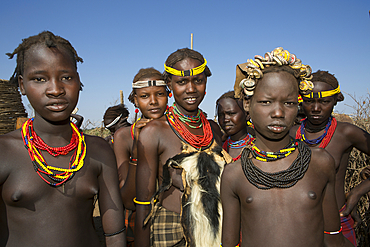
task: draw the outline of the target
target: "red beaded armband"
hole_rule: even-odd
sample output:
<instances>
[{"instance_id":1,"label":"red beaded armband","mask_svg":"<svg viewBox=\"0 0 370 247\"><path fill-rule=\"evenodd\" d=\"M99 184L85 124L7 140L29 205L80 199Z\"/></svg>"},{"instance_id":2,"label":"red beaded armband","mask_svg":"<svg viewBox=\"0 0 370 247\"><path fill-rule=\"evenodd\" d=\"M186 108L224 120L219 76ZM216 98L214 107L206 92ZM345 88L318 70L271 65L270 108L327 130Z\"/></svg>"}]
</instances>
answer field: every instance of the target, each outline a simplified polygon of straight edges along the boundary
<instances>
[{"instance_id":1,"label":"red beaded armband","mask_svg":"<svg viewBox=\"0 0 370 247\"><path fill-rule=\"evenodd\" d=\"M342 233L342 226L341 226L339 231L330 232L324 231L324 234L335 235L340 233L341 231Z\"/></svg>"}]
</instances>

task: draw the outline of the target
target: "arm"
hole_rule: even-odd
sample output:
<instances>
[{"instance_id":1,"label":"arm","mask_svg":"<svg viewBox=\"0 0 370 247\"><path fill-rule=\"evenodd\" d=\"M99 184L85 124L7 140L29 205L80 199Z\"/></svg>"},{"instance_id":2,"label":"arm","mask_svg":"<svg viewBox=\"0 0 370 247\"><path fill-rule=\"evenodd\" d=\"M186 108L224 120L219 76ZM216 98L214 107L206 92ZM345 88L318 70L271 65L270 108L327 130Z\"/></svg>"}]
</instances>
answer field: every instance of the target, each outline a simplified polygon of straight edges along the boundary
<instances>
[{"instance_id":1,"label":"arm","mask_svg":"<svg viewBox=\"0 0 370 247\"><path fill-rule=\"evenodd\" d=\"M241 219L240 208L240 202L238 197L233 190L233 185L236 179L235 178L236 173L231 172L234 165L235 167L235 162L226 166L222 175L221 180L221 187L220 191L223 210L222 238L222 246L227 247L229 246L234 247L239 243L240 239L240 223Z\"/></svg>"},{"instance_id":2,"label":"arm","mask_svg":"<svg viewBox=\"0 0 370 247\"><path fill-rule=\"evenodd\" d=\"M320 162L319 166L323 169L323 173L327 174L328 180L326 187L323 193L323 203L322 203L324 222L324 231L329 232L335 232L340 230L340 219L337 206L335 194L335 162L332 156L322 150L318 150L322 153L319 158ZM324 234L324 243L326 247L353 247L352 243L344 237L342 233L330 235L331 234Z\"/></svg>"},{"instance_id":3,"label":"arm","mask_svg":"<svg viewBox=\"0 0 370 247\"><path fill-rule=\"evenodd\" d=\"M218 124L216 123L212 120L208 120L212 128L213 134L214 134L214 138L216 141L218 145L222 146L222 137L223 135L221 130Z\"/></svg>"},{"instance_id":4,"label":"arm","mask_svg":"<svg viewBox=\"0 0 370 247\"><path fill-rule=\"evenodd\" d=\"M128 162L129 164L128 173L126 178L126 182L124 184L121 188L121 194L123 202L126 208L127 208L131 210L135 210L136 208L134 203L133 200L136 195L136 171L137 161L132 161L134 162ZM136 123L134 133L134 138L132 146L131 157L133 160L137 160L138 156L137 155L137 144L139 136L141 130L147 123L151 121L151 119L142 119ZM127 160L124 161L127 162Z\"/></svg>"},{"instance_id":5,"label":"arm","mask_svg":"<svg viewBox=\"0 0 370 247\"><path fill-rule=\"evenodd\" d=\"M103 229L106 234L112 234L120 231L125 228L124 221L124 213L123 206L119 191L117 171L114 153L107 143L103 139L97 138L92 145L96 146L95 150L91 150L98 153L101 160L101 171L98 177L99 189L99 204L102 220ZM106 236L106 247L126 246L126 230L112 236Z\"/></svg>"},{"instance_id":6,"label":"arm","mask_svg":"<svg viewBox=\"0 0 370 247\"><path fill-rule=\"evenodd\" d=\"M114 152L116 156L117 165L119 181L119 186L121 189L120 191L122 200L125 208L133 210L135 209L134 202L133 204L132 200L135 196L135 190L127 190L127 188L131 186L126 186L126 190L123 189L124 185L127 183L126 180L129 179L129 162L131 154L130 152L132 141L130 131L130 127L125 128L121 128L117 130L114 136ZM133 178L135 183L135 178ZM129 184L132 185L132 183Z\"/></svg>"},{"instance_id":7,"label":"arm","mask_svg":"<svg viewBox=\"0 0 370 247\"><path fill-rule=\"evenodd\" d=\"M160 130L159 132L158 130L160 126L153 125L152 124L144 128L140 134L137 147L139 160L136 170L136 197L138 201L145 202L149 202L155 191L158 168L158 159L159 155L158 150ZM137 204L136 207L135 238L135 246L146 247L150 245L149 241L150 235L150 221L145 227L143 223L150 210L150 206Z\"/></svg>"},{"instance_id":8,"label":"arm","mask_svg":"<svg viewBox=\"0 0 370 247\"><path fill-rule=\"evenodd\" d=\"M345 133L347 139L351 142L351 146L355 147L356 148L362 152L368 155L370 155L370 134L365 131L362 129L354 125L346 123L340 123L344 125L343 129Z\"/></svg>"},{"instance_id":9,"label":"arm","mask_svg":"<svg viewBox=\"0 0 370 247\"><path fill-rule=\"evenodd\" d=\"M341 213L341 216L346 216L351 213L351 212L353 209L357 204L361 197L370 191L370 178L368 178L355 187L348 193L347 200L347 206L345 210Z\"/></svg>"}]
</instances>

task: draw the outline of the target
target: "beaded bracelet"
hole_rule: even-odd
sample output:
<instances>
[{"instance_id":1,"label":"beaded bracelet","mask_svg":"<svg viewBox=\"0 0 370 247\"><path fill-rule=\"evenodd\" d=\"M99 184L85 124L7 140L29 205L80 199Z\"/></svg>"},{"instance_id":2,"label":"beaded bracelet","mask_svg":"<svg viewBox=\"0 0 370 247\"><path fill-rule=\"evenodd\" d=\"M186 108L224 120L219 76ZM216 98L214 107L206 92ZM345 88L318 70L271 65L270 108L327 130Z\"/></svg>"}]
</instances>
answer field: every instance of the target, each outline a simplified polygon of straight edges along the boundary
<instances>
[{"instance_id":1,"label":"beaded bracelet","mask_svg":"<svg viewBox=\"0 0 370 247\"><path fill-rule=\"evenodd\" d=\"M339 231L330 232L324 231L324 234L335 235L340 233L341 231L342 233L342 226L341 226Z\"/></svg>"},{"instance_id":2,"label":"beaded bracelet","mask_svg":"<svg viewBox=\"0 0 370 247\"><path fill-rule=\"evenodd\" d=\"M143 201L145 202L141 201L137 201L135 196L133 200L134 202L135 203L141 205L149 205L152 203L149 201L145 201L147 202ZM153 201L156 202L156 200Z\"/></svg>"},{"instance_id":3,"label":"beaded bracelet","mask_svg":"<svg viewBox=\"0 0 370 247\"><path fill-rule=\"evenodd\" d=\"M126 226L124 224L124 227L120 230L116 232L109 234L104 233L104 236L107 237L113 236L118 234L126 230Z\"/></svg>"},{"instance_id":4,"label":"beaded bracelet","mask_svg":"<svg viewBox=\"0 0 370 247\"><path fill-rule=\"evenodd\" d=\"M129 161L129 164L135 166L137 166L137 162L133 162Z\"/></svg>"},{"instance_id":5,"label":"beaded bracelet","mask_svg":"<svg viewBox=\"0 0 370 247\"><path fill-rule=\"evenodd\" d=\"M133 162L137 162L138 161L137 158L134 158L130 157L130 161Z\"/></svg>"}]
</instances>

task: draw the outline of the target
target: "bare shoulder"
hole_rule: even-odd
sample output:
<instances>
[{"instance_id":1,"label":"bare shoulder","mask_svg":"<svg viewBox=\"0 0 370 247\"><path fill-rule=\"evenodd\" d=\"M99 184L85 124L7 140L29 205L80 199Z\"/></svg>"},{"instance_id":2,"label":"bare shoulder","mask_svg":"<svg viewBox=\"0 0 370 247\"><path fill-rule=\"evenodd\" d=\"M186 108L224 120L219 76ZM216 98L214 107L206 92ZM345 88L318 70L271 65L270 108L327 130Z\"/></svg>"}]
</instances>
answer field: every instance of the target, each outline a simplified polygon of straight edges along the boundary
<instances>
[{"instance_id":1,"label":"bare shoulder","mask_svg":"<svg viewBox=\"0 0 370 247\"><path fill-rule=\"evenodd\" d=\"M0 156L0 183L1 185L12 171L16 171L18 169L23 165L25 157L28 158L28 153L21 136L20 130L16 130L9 133L0 136L0 151L1 149Z\"/></svg>"},{"instance_id":2,"label":"bare shoulder","mask_svg":"<svg viewBox=\"0 0 370 247\"><path fill-rule=\"evenodd\" d=\"M0 153L0 157L2 157L13 156L17 150L25 148L23 140L21 136L20 130L16 130L3 135L0 135L0 148L1 152Z\"/></svg>"},{"instance_id":3,"label":"bare shoulder","mask_svg":"<svg viewBox=\"0 0 370 247\"><path fill-rule=\"evenodd\" d=\"M208 120L212 128L214 135L214 137L219 145L222 145L222 139L221 141L222 135L222 133L220 127L217 123L212 120L208 119L210 120Z\"/></svg>"},{"instance_id":4,"label":"bare shoulder","mask_svg":"<svg viewBox=\"0 0 370 247\"><path fill-rule=\"evenodd\" d=\"M117 130L114 135L114 139L119 138L131 138L131 126L127 126L129 127L122 127Z\"/></svg>"},{"instance_id":5,"label":"bare shoulder","mask_svg":"<svg viewBox=\"0 0 370 247\"><path fill-rule=\"evenodd\" d=\"M225 165L221 180L224 184L227 184L227 186L231 186L234 187L234 184L239 182L241 181L240 176L244 176L244 174L241 165L241 161L240 159L232 163Z\"/></svg>"},{"instance_id":6,"label":"bare shoulder","mask_svg":"<svg viewBox=\"0 0 370 247\"><path fill-rule=\"evenodd\" d=\"M163 133L163 131L168 130L170 129L169 125L166 119L167 118L161 117L163 118L153 120L146 124L146 125L142 130L140 133L139 138L140 139L144 138L146 139L156 137L160 137Z\"/></svg>"},{"instance_id":7,"label":"bare shoulder","mask_svg":"<svg viewBox=\"0 0 370 247\"><path fill-rule=\"evenodd\" d=\"M113 165L115 165L115 158L114 153L112 149L107 142L102 138L97 136L85 135L85 140L87 148L87 151L86 156L103 164L111 164L113 158Z\"/></svg>"},{"instance_id":8,"label":"bare shoulder","mask_svg":"<svg viewBox=\"0 0 370 247\"><path fill-rule=\"evenodd\" d=\"M336 132L340 133L349 137L350 137L357 134L363 134L365 131L359 127L350 123L344 122L339 122L338 120L337 125L337 130Z\"/></svg>"}]
</instances>

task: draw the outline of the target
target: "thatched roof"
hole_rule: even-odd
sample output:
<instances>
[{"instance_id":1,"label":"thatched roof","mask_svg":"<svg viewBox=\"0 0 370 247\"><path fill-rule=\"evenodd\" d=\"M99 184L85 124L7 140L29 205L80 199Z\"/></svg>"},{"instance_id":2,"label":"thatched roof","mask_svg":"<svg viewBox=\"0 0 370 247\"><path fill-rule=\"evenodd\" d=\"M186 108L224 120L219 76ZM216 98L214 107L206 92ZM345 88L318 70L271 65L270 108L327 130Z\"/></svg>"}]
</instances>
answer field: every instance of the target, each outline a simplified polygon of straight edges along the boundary
<instances>
[{"instance_id":1,"label":"thatched roof","mask_svg":"<svg viewBox=\"0 0 370 247\"><path fill-rule=\"evenodd\" d=\"M24 117L28 117L24 107L22 103L21 96L17 85L11 84L6 80L0 79L0 134L4 134L9 132L15 130L15 126L17 118Z\"/></svg>"}]
</instances>

